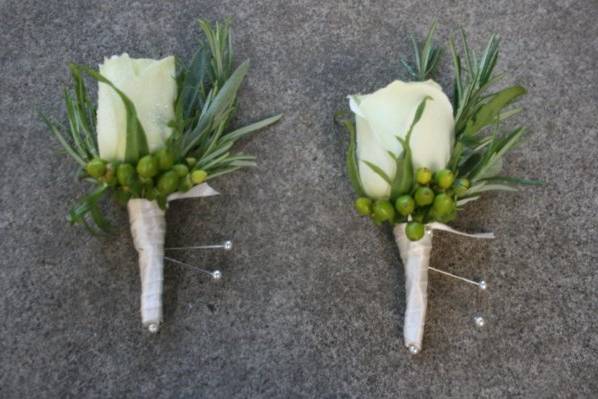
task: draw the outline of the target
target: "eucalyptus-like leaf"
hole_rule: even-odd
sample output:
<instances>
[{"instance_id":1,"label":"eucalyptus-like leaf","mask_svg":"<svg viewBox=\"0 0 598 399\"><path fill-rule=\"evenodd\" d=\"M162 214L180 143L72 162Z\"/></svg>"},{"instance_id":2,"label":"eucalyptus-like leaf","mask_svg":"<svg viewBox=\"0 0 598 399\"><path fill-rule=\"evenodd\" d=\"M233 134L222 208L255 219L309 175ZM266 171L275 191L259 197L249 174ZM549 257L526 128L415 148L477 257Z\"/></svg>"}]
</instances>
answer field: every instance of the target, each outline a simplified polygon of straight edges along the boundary
<instances>
[{"instance_id":1,"label":"eucalyptus-like leaf","mask_svg":"<svg viewBox=\"0 0 598 399\"><path fill-rule=\"evenodd\" d=\"M187 153L198 143L205 131L211 124L216 117L223 112L225 112L228 107L232 106L236 98L237 92L249 68L249 61L244 61L235 71L226 82L222 88L215 97L206 111L201 116L197 127L184 137L183 155Z\"/></svg>"},{"instance_id":2,"label":"eucalyptus-like leaf","mask_svg":"<svg viewBox=\"0 0 598 399\"><path fill-rule=\"evenodd\" d=\"M222 140L231 141L235 141L240 139L247 135L264 128L268 126L277 122L282 117L282 113L277 115L273 116L235 130L229 133L226 133Z\"/></svg>"},{"instance_id":3,"label":"eucalyptus-like leaf","mask_svg":"<svg viewBox=\"0 0 598 399\"><path fill-rule=\"evenodd\" d=\"M491 97L489 101L482 105L473 117L467 121L465 132L466 135L472 135L477 133L483 128L496 122L502 110L522 95L526 94L526 90L520 86L513 86L502 90Z\"/></svg>"}]
</instances>

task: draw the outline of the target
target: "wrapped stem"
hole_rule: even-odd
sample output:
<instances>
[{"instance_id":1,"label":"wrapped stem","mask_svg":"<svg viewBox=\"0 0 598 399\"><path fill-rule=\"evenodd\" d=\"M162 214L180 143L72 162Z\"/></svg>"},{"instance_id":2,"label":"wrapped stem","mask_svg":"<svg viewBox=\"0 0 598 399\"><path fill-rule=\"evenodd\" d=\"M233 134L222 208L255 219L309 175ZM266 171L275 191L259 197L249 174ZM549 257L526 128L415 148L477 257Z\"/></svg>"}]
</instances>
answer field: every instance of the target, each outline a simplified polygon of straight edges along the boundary
<instances>
[{"instance_id":1,"label":"wrapped stem","mask_svg":"<svg viewBox=\"0 0 598 399\"><path fill-rule=\"evenodd\" d=\"M164 212L155 201L151 201L144 199L132 199L127 202L131 232L135 247L139 255L139 263L141 282L141 314L143 326L156 333L162 320L162 302L165 234L166 225Z\"/></svg>"},{"instance_id":2,"label":"wrapped stem","mask_svg":"<svg viewBox=\"0 0 598 399\"><path fill-rule=\"evenodd\" d=\"M432 245L432 229L427 229L423 238L417 241L410 241L405 234L405 230L406 224L397 224L394 229L395 240L398 246L405 271L406 297L406 306L404 326L404 340L405 344L413 354L421 351L424 328L427 304L428 269Z\"/></svg>"}]
</instances>

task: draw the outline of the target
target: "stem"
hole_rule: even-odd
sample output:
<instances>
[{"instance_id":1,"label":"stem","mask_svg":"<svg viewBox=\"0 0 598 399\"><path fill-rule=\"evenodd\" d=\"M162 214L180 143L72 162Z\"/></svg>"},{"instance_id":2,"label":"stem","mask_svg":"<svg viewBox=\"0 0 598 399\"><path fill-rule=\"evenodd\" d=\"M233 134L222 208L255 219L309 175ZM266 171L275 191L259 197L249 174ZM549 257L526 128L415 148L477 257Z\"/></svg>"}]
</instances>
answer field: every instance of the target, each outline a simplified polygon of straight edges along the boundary
<instances>
[{"instance_id":1,"label":"stem","mask_svg":"<svg viewBox=\"0 0 598 399\"><path fill-rule=\"evenodd\" d=\"M406 224L397 224L394 229L395 240L399 248L405 271L406 296L407 294L404 327L404 336L405 346L409 347L413 354L421 351L423 336L427 304L428 268L432 246L432 230L427 230L423 238L418 241L410 241L405 234L405 228Z\"/></svg>"},{"instance_id":2,"label":"stem","mask_svg":"<svg viewBox=\"0 0 598 399\"><path fill-rule=\"evenodd\" d=\"M141 315L143 325L152 332L156 332L162 320L162 304L165 231L166 227L164 211L160 208L156 202L143 199L133 199L128 201L128 209L132 235L135 247L138 252L141 282Z\"/></svg>"}]
</instances>

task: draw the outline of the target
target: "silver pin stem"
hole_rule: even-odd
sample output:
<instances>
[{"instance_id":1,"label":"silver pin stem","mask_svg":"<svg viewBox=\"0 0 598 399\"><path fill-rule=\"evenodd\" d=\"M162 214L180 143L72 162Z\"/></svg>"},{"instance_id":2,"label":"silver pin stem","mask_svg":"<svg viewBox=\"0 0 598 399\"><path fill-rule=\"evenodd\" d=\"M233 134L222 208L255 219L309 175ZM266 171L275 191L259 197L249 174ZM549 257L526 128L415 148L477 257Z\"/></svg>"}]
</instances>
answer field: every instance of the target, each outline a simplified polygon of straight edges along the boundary
<instances>
[{"instance_id":1,"label":"silver pin stem","mask_svg":"<svg viewBox=\"0 0 598 399\"><path fill-rule=\"evenodd\" d=\"M205 245L197 246L177 247L165 248L165 250L190 250L211 249L222 249L226 251L231 250L232 248L232 241L228 240L221 244Z\"/></svg>"},{"instance_id":2,"label":"silver pin stem","mask_svg":"<svg viewBox=\"0 0 598 399\"><path fill-rule=\"evenodd\" d=\"M222 275L221 271L217 270L211 271L180 261L170 257L164 256L164 259L171 262L184 266L192 268L195 270L208 274L214 279L217 280L221 279Z\"/></svg>"},{"instance_id":3,"label":"silver pin stem","mask_svg":"<svg viewBox=\"0 0 598 399\"><path fill-rule=\"evenodd\" d=\"M428 266L428 269L460 280L477 286L484 291L487 287L487 283L483 280L479 282L456 275L430 266Z\"/></svg>"}]
</instances>

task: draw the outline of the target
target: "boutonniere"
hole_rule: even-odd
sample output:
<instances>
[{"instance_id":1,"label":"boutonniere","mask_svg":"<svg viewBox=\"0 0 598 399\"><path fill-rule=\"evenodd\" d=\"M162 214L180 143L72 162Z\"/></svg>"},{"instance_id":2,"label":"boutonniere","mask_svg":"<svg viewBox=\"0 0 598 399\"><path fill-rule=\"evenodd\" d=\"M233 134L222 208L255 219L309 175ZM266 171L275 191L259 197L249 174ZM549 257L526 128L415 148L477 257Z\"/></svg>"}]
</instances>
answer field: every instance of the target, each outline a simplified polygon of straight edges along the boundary
<instances>
[{"instance_id":1,"label":"boutonniere","mask_svg":"<svg viewBox=\"0 0 598 399\"><path fill-rule=\"evenodd\" d=\"M131 58L127 53L106 58L97 70L78 65L69 65L74 87L64 92L68 123L64 126L46 117L42 118L68 155L80 166L82 180L92 183L92 191L70 210L68 218L72 224L82 224L93 233L105 232L111 227L102 214L98 202L109 193L118 203L127 207L134 244L138 252L141 281L141 316L143 325L153 332L157 331L162 320L162 299L165 231L165 213L169 202L178 199L218 195L206 182L242 168L256 165L254 156L234 152L233 147L238 140L277 121L280 114L237 129L231 129L230 124L236 110L238 90L249 68L248 60L234 68L232 40L229 23L211 25L205 21L198 21L204 35L199 48L187 66L177 63L172 55L160 60ZM88 96L84 76L98 82L98 99L95 105ZM213 272L211 277L220 278L220 272Z\"/></svg>"},{"instance_id":2,"label":"boutonniere","mask_svg":"<svg viewBox=\"0 0 598 399\"><path fill-rule=\"evenodd\" d=\"M354 118L337 115L337 121L347 128L350 139L346 161L348 176L358 197L354 204L358 214L371 218L375 224L388 223L392 226L405 270L407 305L405 312L404 335L405 344L413 354L421 351L427 303L428 270L444 272L429 265L434 229L481 238L493 238L492 233L466 235L445 225L461 215L465 208L489 191L517 191L516 185L540 184L536 181L515 178L501 173L505 154L517 145L526 133L524 126L507 127L507 120L522 110L509 107L527 92L519 84L496 89L504 75L495 73L499 50L499 37L492 35L484 51L477 56L469 46L463 32L461 53L452 38L448 45L454 68L454 78L451 100L441 85L433 80L442 52L433 42L435 23L422 44L413 39L415 63L402 62L413 81L395 81L370 94L349 95L349 105ZM486 282L461 278L486 290ZM478 326L483 324L483 319L477 319Z\"/></svg>"}]
</instances>

